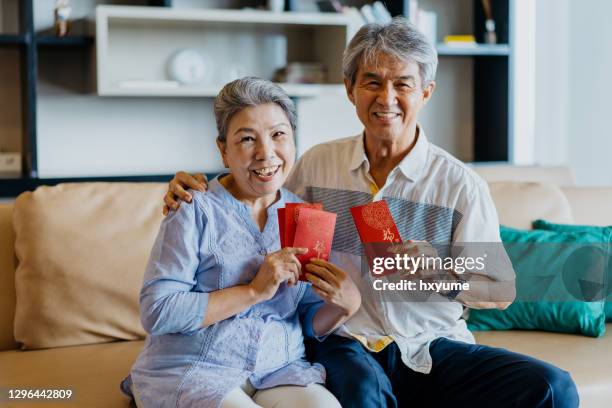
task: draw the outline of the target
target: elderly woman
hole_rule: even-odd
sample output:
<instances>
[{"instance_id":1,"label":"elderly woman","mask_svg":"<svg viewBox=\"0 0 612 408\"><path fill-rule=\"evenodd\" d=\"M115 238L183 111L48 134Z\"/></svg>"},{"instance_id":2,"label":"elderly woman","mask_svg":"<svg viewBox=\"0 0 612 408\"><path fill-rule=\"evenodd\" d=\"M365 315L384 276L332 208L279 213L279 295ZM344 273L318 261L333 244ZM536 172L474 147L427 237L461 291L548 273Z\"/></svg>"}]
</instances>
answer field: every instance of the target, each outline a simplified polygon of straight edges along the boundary
<instances>
[{"instance_id":1,"label":"elderly woman","mask_svg":"<svg viewBox=\"0 0 612 408\"><path fill-rule=\"evenodd\" d=\"M281 187L294 164L295 148L296 113L292 101L279 87L265 80L248 77L228 83L216 98L214 108L218 131L217 143L224 163L230 172L210 181L208 194L191 191L193 205L183 206L163 221L149 261L140 298L142 323L149 334L143 350L122 386L125 392L134 396L138 406L149 407L339 407L337 400L322 385L325 381L325 370L320 364L312 365L304 359L303 331L308 337L321 337L333 331L360 307L360 294L345 272L326 261L314 260L306 276L313 284L298 281L301 267L296 255L307 251L301 248L280 249L277 210L288 202L300 202L299 198Z\"/></svg>"}]
</instances>

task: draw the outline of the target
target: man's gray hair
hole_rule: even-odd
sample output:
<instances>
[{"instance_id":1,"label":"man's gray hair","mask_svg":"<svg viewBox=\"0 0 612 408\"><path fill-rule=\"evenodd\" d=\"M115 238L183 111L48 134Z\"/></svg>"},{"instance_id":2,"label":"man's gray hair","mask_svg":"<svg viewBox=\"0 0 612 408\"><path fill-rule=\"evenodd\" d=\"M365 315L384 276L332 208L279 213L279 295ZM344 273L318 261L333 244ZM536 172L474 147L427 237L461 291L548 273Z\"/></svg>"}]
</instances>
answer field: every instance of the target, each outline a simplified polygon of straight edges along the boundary
<instances>
[{"instance_id":1,"label":"man's gray hair","mask_svg":"<svg viewBox=\"0 0 612 408\"><path fill-rule=\"evenodd\" d=\"M405 17L394 17L391 22L385 24L373 23L364 25L352 38L343 55L343 76L348 80L351 88L354 84L359 66L363 63L376 63L377 58L383 53L402 61L412 61L418 64L423 87L427 86L435 77L438 61L437 51L425 36L411 23Z\"/></svg>"},{"instance_id":2,"label":"man's gray hair","mask_svg":"<svg viewBox=\"0 0 612 408\"><path fill-rule=\"evenodd\" d=\"M225 142L230 121L233 116L245 108L270 103L274 103L283 109L291 125L294 135L296 134L297 124L297 113L294 103L281 87L267 80L255 77L245 77L230 82L224 86L215 99L214 104L214 111L218 134L217 139L221 142Z\"/></svg>"}]
</instances>

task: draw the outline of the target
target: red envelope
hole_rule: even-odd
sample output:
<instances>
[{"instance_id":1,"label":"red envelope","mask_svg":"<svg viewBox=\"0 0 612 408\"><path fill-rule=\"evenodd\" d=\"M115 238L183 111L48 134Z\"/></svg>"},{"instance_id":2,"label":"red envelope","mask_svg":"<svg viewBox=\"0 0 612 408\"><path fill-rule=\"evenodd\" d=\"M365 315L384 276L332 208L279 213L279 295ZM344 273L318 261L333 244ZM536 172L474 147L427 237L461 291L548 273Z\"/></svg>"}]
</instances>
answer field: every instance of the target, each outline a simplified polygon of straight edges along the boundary
<instances>
[{"instance_id":1,"label":"red envelope","mask_svg":"<svg viewBox=\"0 0 612 408\"><path fill-rule=\"evenodd\" d=\"M279 231L281 248L283 248L286 246L285 243L285 208L278 208L277 211L278 217Z\"/></svg>"},{"instance_id":2,"label":"red envelope","mask_svg":"<svg viewBox=\"0 0 612 408\"><path fill-rule=\"evenodd\" d=\"M310 208L320 210L322 210L322 203L286 203L285 207L284 216L284 241L285 245L282 247L290 247L294 246L294 240L299 213L301 208ZM279 225L280 228L280 222Z\"/></svg>"},{"instance_id":3,"label":"red envelope","mask_svg":"<svg viewBox=\"0 0 612 408\"><path fill-rule=\"evenodd\" d=\"M385 200L380 200L365 205L353 207L350 210L357 228L362 243L380 242L401 243L401 237Z\"/></svg>"},{"instance_id":4,"label":"red envelope","mask_svg":"<svg viewBox=\"0 0 612 408\"><path fill-rule=\"evenodd\" d=\"M395 273L395 270L386 270L382 273L376 274L373 272L374 258L381 257L391 257L395 255L387 250L392 246L402 242L399 232L385 200L379 200L366 205L353 207L350 210L361 240L364 245L364 251L369 264L370 270L373 276L383 276Z\"/></svg>"},{"instance_id":5,"label":"red envelope","mask_svg":"<svg viewBox=\"0 0 612 408\"><path fill-rule=\"evenodd\" d=\"M300 208L293 246L307 248L310 250L305 254L297 256L303 267L313 258L318 258L328 260L330 254L333 238L336 220L336 214L320 210L309 208ZM303 272L300 276L300 280L306 280Z\"/></svg>"}]
</instances>

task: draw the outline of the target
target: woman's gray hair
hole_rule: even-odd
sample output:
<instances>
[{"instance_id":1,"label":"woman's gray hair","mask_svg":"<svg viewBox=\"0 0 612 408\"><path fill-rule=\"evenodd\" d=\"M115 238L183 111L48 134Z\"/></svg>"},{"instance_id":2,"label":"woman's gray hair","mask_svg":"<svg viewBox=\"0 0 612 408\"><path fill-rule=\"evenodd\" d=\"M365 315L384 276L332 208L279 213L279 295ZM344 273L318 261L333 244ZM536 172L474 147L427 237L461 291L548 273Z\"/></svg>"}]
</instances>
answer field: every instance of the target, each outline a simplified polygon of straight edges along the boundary
<instances>
[{"instance_id":1,"label":"woman's gray hair","mask_svg":"<svg viewBox=\"0 0 612 408\"><path fill-rule=\"evenodd\" d=\"M294 103L281 87L267 80L255 77L245 77L232 81L224 86L215 99L214 104L214 111L218 134L217 139L221 142L225 142L230 121L233 116L245 108L270 103L274 103L283 109L291 125L294 135L296 134L297 124L297 113Z\"/></svg>"},{"instance_id":2,"label":"woman's gray hair","mask_svg":"<svg viewBox=\"0 0 612 408\"><path fill-rule=\"evenodd\" d=\"M437 51L425 36L411 23L405 17L394 17L391 22L385 24L373 23L364 25L352 38L343 55L343 76L348 80L351 87L354 85L359 64L375 62L381 54L389 55L402 61L412 61L418 64L423 87L427 86L435 77L438 61Z\"/></svg>"}]
</instances>

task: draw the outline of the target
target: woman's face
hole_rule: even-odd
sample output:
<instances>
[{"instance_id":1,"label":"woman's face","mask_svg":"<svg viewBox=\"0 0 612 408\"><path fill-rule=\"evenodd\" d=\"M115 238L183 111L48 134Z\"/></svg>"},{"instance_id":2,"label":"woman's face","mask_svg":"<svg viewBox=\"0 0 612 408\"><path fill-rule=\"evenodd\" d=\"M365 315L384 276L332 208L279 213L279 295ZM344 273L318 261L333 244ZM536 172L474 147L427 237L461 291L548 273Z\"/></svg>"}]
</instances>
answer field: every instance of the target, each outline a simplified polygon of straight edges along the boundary
<instances>
[{"instance_id":1,"label":"woman's face","mask_svg":"<svg viewBox=\"0 0 612 408\"><path fill-rule=\"evenodd\" d=\"M245 108L233 116L229 124L225 142L218 142L219 147L224 163L230 170L237 186L245 198L256 198L275 194L284 183L295 161L295 145L293 132L289 120L281 107L274 103L269 103Z\"/></svg>"}]
</instances>

